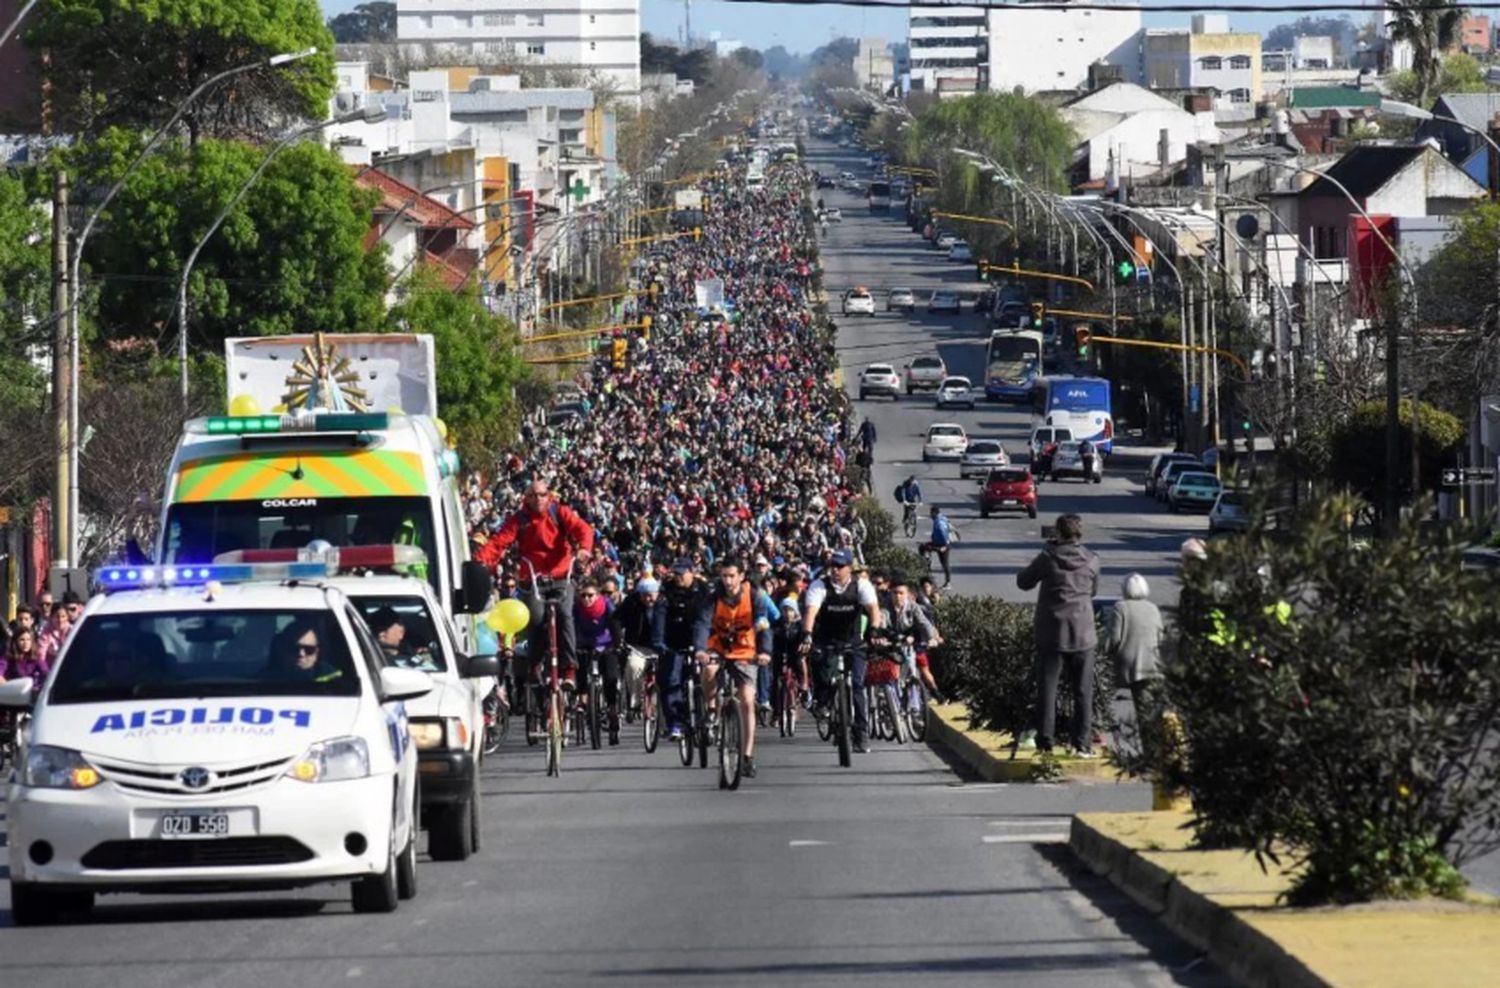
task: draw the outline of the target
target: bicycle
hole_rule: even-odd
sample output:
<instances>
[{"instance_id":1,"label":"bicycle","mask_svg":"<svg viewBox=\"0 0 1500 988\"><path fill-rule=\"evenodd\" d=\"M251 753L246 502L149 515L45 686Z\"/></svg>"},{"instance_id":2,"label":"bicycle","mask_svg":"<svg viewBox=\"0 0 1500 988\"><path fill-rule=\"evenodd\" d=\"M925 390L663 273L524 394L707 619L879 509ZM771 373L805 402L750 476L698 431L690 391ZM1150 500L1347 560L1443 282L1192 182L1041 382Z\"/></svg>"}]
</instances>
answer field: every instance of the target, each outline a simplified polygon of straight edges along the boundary
<instances>
[{"instance_id":1,"label":"bicycle","mask_svg":"<svg viewBox=\"0 0 1500 988\"><path fill-rule=\"evenodd\" d=\"M907 728L898 688L902 673L897 648L887 645L881 645L872 650L866 673L867 707L870 713L872 735L901 744L907 743Z\"/></svg>"},{"instance_id":2,"label":"bicycle","mask_svg":"<svg viewBox=\"0 0 1500 988\"><path fill-rule=\"evenodd\" d=\"M576 740L581 746L586 740L593 750L599 750L601 746L603 707L603 684L598 651L591 651L589 657L586 691L580 691L579 699L575 703Z\"/></svg>"},{"instance_id":3,"label":"bicycle","mask_svg":"<svg viewBox=\"0 0 1500 988\"><path fill-rule=\"evenodd\" d=\"M716 680L716 716L712 729L712 736L717 752L719 770L718 785L721 790L736 790L740 784L744 758L744 739L737 682L728 668L729 660L716 652L709 652L710 660L720 667Z\"/></svg>"},{"instance_id":4,"label":"bicycle","mask_svg":"<svg viewBox=\"0 0 1500 988\"><path fill-rule=\"evenodd\" d=\"M545 714L533 713L538 718L544 717L547 742L546 755L547 776L560 776L568 705L564 703L558 648L559 598L562 586L549 579L547 591L544 595L535 569L528 561L534 598L543 600L543 626L545 630L547 676ZM539 693L541 689L541 659L532 662L533 688ZM572 567L570 563L568 574L561 582L564 587L571 579ZM529 726L528 737L532 734Z\"/></svg>"},{"instance_id":5,"label":"bicycle","mask_svg":"<svg viewBox=\"0 0 1500 988\"><path fill-rule=\"evenodd\" d=\"M775 693L776 717L781 737L788 738L795 737L801 684L792 666L792 656L788 655L783 658L780 680Z\"/></svg>"},{"instance_id":6,"label":"bicycle","mask_svg":"<svg viewBox=\"0 0 1500 988\"><path fill-rule=\"evenodd\" d=\"M833 705L827 708L815 708L819 739L825 741L832 740L837 747L840 767L848 767L852 764L853 696L852 676L849 659L850 653L842 648L831 652L835 663L832 673L834 693Z\"/></svg>"},{"instance_id":7,"label":"bicycle","mask_svg":"<svg viewBox=\"0 0 1500 988\"><path fill-rule=\"evenodd\" d=\"M907 728L913 742L918 743L925 741L928 724L928 695L925 685L914 669L914 663L910 665L903 663L903 681L900 693L901 699L901 708Z\"/></svg>"},{"instance_id":8,"label":"bicycle","mask_svg":"<svg viewBox=\"0 0 1500 988\"><path fill-rule=\"evenodd\" d=\"M509 731L511 712L509 698L515 694L510 671L513 658L508 652L501 654L504 672L483 701L484 733L481 745L481 755L488 757L496 754Z\"/></svg>"},{"instance_id":9,"label":"bicycle","mask_svg":"<svg viewBox=\"0 0 1500 988\"><path fill-rule=\"evenodd\" d=\"M917 510L918 502L903 502L903 529L906 537L911 538L916 536L918 525Z\"/></svg>"},{"instance_id":10,"label":"bicycle","mask_svg":"<svg viewBox=\"0 0 1500 988\"><path fill-rule=\"evenodd\" d=\"M653 653L646 653L645 664L640 687L640 714L643 725L643 742L646 753L654 753L658 743L660 726L659 722L656 671L657 656Z\"/></svg>"},{"instance_id":11,"label":"bicycle","mask_svg":"<svg viewBox=\"0 0 1500 988\"><path fill-rule=\"evenodd\" d=\"M701 680L696 668L697 664L689 654L683 662L683 686L687 719L679 745L679 756L683 767L691 767L696 749L700 768L707 768L709 737Z\"/></svg>"}]
</instances>

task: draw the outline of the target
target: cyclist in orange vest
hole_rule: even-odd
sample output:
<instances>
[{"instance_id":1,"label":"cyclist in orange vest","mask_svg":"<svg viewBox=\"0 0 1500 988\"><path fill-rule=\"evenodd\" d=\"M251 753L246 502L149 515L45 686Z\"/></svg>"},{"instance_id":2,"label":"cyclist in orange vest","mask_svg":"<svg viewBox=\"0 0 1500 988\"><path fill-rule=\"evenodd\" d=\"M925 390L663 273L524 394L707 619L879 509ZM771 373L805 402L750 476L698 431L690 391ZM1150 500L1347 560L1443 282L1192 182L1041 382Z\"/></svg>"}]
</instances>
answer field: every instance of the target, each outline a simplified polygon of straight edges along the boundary
<instances>
[{"instance_id":1,"label":"cyclist in orange vest","mask_svg":"<svg viewBox=\"0 0 1500 988\"><path fill-rule=\"evenodd\" d=\"M745 578L745 567L740 560L731 557L722 564L719 580L706 605L709 615L709 631L706 650L700 650L697 656L704 669L704 696L716 698L716 680L720 663L710 652L725 658L725 674L732 676L738 691L742 735L745 739L742 775L752 778L756 775L754 759L757 666L769 664L772 647L771 623L763 594L758 593Z\"/></svg>"}]
</instances>

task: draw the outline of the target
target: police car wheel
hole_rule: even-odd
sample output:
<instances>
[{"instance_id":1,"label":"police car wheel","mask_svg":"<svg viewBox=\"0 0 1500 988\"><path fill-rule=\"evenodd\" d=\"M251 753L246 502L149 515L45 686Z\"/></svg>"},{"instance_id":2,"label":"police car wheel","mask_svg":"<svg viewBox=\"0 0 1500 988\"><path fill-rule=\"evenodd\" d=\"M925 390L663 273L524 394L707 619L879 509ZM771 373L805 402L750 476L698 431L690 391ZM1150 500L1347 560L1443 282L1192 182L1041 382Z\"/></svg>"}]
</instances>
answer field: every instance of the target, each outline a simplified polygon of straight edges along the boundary
<instances>
[{"instance_id":1,"label":"police car wheel","mask_svg":"<svg viewBox=\"0 0 1500 988\"><path fill-rule=\"evenodd\" d=\"M351 900L354 911L358 913L387 913L395 911L399 901L398 890L396 856L391 855L383 872L357 879L351 883Z\"/></svg>"},{"instance_id":2,"label":"police car wheel","mask_svg":"<svg viewBox=\"0 0 1500 988\"><path fill-rule=\"evenodd\" d=\"M417 870L417 829L414 822L408 841L396 860L396 872L398 897L403 900L413 899L417 894L418 889Z\"/></svg>"},{"instance_id":3,"label":"police car wheel","mask_svg":"<svg viewBox=\"0 0 1500 988\"><path fill-rule=\"evenodd\" d=\"M477 772L476 771L468 807L468 815L471 837L471 850L478 851L481 847L480 795Z\"/></svg>"},{"instance_id":4,"label":"police car wheel","mask_svg":"<svg viewBox=\"0 0 1500 988\"><path fill-rule=\"evenodd\" d=\"M11 882L10 887L12 920L16 926L34 926L55 924L65 912L85 912L91 909L94 903L94 893L87 890L62 890L45 888L31 883Z\"/></svg>"}]
</instances>

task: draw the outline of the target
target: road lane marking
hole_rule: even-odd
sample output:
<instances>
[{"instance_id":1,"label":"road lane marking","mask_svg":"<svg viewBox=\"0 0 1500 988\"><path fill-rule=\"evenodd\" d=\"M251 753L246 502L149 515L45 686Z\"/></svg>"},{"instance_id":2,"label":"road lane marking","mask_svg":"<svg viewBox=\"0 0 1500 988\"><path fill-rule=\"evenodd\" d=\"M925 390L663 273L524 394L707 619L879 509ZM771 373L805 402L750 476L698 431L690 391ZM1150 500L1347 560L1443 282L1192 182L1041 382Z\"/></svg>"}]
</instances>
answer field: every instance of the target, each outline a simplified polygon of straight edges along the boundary
<instances>
[{"instance_id":1,"label":"road lane marking","mask_svg":"<svg viewBox=\"0 0 1500 988\"><path fill-rule=\"evenodd\" d=\"M1040 832L1038 833L1004 834L987 834L982 836L982 842L988 844L1037 843L1065 843L1068 839L1068 833L1050 832Z\"/></svg>"},{"instance_id":2,"label":"road lane marking","mask_svg":"<svg viewBox=\"0 0 1500 988\"><path fill-rule=\"evenodd\" d=\"M989 822L989 826L996 827L1025 826L1048 826L1065 825L1071 823L1071 817L1065 816L1043 816L1023 819L1003 820L993 820Z\"/></svg>"},{"instance_id":3,"label":"road lane marking","mask_svg":"<svg viewBox=\"0 0 1500 988\"><path fill-rule=\"evenodd\" d=\"M832 842L817 840L789 840L789 847L793 848L802 847L829 846Z\"/></svg>"},{"instance_id":4,"label":"road lane marking","mask_svg":"<svg viewBox=\"0 0 1500 988\"><path fill-rule=\"evenodd\" d=\"M346 978L356 978L361 977L363 973L362 968L358 967L351 967L346 973Z\"/></svg>"}]
</instances>

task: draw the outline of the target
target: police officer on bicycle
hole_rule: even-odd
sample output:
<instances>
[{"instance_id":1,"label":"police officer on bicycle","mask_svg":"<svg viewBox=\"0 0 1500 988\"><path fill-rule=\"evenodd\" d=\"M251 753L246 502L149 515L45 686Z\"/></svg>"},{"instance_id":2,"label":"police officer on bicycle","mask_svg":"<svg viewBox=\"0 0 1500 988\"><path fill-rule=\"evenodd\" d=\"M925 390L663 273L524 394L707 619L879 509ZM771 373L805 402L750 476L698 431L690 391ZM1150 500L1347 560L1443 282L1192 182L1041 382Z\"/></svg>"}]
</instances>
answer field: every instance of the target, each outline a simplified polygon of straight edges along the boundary
<instances>
[{"instance_id":1,"label":"police officer on bicycle","mask_svg":"<svg viewBox=\"0 0 1500 988\"><path fill-rule=\"evenodd\" d=\"M853 745L855 751L867 754L866 734L868 721L865 688L866 651L865 638L868 633L881 627L882 617L875 588L867 579L854 577L852 553L843 549L832 552L828 570L808 588L803 618L802 652L815 648L820 655L814 672L820 704L827 705L832 693L832 657L840 652L848 653L854 706ZM866 629L861 629L861 617L867 620Z\"/></svg>"},{"instance_id":2,"label":"police officer on bicycle","mask_svg":"<svg viewBox=\"0 0 1500 988\"><path fill-rule=\"evenodd\" d=\"M653 646L658 653L657 675L668 734L673 742L681 740L686 712L683 688L685 661L706 645L709 633L710 594L707 582L698 579L692 558L682 557L674 563L671 575L662 590L661 605L654 612Z\"/></svg>"}]
</instances>

